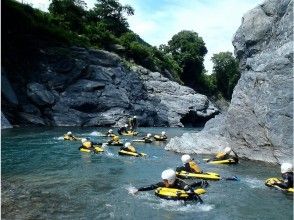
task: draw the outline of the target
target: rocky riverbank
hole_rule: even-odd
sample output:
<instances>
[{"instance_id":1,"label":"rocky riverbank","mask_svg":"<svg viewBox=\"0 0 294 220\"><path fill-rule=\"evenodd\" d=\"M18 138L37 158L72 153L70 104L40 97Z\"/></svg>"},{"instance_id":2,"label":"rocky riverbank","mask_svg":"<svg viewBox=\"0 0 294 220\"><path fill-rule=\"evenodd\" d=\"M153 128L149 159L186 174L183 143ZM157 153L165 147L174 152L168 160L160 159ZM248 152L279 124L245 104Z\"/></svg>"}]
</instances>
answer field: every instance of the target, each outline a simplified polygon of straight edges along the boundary
<instances>
[{"instance_id":1,"label":"rocky riverbank","mask_svg":"<svg viewBox=\"0 0 294 220\"><path fill-rule=\"evenodd\" d=\"M209 121L202 132L192 135L185 134L181 137L172 139L165 149L181 152L210 153L218 150L222 147L231 146L241 157L255 160L259 160L276 163L293 160L293 0L268 0L250 11L244 15L241 26L236 33L233 40L233 44L235 48L235 53L240 62L240 66L242 73L240 80L234 90L230 106L227 113Z\"/></svg>"},{"instance_id":2,"label":"rocky riverbank","mask_svg":"<svg viewBox=\"0 0 294 220\"><path fill-rule=\"evenodd\" d=\"M186 123L197 123L205 121L217 114L219 111L206 96L197 93L193 90L165 77L157 72L152 72L139 66L127 63L116 54L101 50L88 49L76 47L67 48L59 47L40 49L37 68L31 72L28 80L14 79L10 80L11 73L2 71L2 79L5 79L5 85L2 84L2 111L12 125L69 126L120 126L124 124L129 116L138 115L139 126L182 126Z\"/></svg>"}]
</instances>

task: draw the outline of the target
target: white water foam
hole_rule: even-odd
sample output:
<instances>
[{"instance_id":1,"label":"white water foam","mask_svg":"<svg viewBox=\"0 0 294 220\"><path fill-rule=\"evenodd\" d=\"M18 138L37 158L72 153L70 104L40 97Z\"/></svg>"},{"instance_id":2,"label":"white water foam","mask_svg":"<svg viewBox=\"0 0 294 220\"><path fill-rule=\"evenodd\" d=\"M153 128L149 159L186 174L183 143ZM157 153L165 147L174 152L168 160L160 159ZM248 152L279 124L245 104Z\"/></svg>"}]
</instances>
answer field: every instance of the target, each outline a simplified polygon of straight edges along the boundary
<instances>
[{"instance_id":1,"label":"white water foam","mask_svg":"<svg viewBox=\"0 0 294 220\"><path fill-rule=\"evenodd\" d=\"M250 177L246 177L248 178L245 178L245 183L251 188L263 188L264 186L264 181L262 181L262 180Z\"/></svg>"},{"instance_id":2,"label":"white water foam","mask_svg":"<svg viewBox=\"0 0 294 220\"><path fill-rule=\"evenodd\" d=\"M209 204L205 204L193 203L193 201L189 202L189 204L183 201L177 201L160 199L160 203L156 205L153 205L153 208L158 209L164 209L169 211L182 212L207 212L213 209L214 207L214 205Z\"/></svg>"},{"instance_id":3,"label":"white water foam","mask_svg":"<svg viewBox=\"0 0 294 220\"><path fill-rule=\"evenodd\" d=\"M215 205L209 204L201 204L191 201L187 202L190 203L188 204L184 201L167 200L157 197L153 194L152 194L145 192L137 192L137 190L134 186L130 185L126 187L128 193L134 196L138 196L143 200L147 200L148 204L151 205L152 208L157 209L164 209L169 211L184 212L207 212L213 209Z\"/></svg>"},{"instance_id":4,"label":"white water foam","mask_svg":"<svg viewBox=\"0 0 294 220\"><path fill-rule=\"evenodd\" d=\"M137 188L136 188L133 186L130 185L126 187L127 190L129 194L133 195L137 192Z\"/></svg>"},{"instance_id":5,"label":"white water foam","mask_svg":"<svg viewBox=\"0 0 294 220\"><path fill-rule=\"evenodd\" d=\"M106 135L102 133L97 131L94 131L89 134L91 136L104 136Z\"/></svg>"},{"instance_id":6,"label":"white water foam","mask_svg":"<svg viewBox=\"0 0 294 220\"><path fill-rule=\"evenodd\" d=\"M52 139L57 140L63 140L65 138L62 136L58 137L55 137Z\"/></svg>"}]
</instances>

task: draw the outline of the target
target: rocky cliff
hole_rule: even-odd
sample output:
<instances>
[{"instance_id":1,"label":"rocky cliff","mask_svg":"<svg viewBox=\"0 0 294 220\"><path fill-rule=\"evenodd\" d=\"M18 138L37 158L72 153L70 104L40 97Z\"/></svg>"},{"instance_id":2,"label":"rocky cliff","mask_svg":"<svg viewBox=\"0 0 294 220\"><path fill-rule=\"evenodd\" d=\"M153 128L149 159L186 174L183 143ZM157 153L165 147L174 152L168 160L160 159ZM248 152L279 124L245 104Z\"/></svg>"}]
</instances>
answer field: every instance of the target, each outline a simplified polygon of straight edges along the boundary
<instances>
[{"instance_id":1,"label":"rocky cliff","mask_svg":"<svg viewBox=\"0 0 294 220\"><path fill-rule=\"evenodd\" d=\"M210 153L220 149L221 147L230 146L242 157L256 160L260 160L277 163L285 161L292 161L293 157L293 0L269 0L253 9L244 15L241 26L237 31L232 42L235 48L235 53L240 62L240 66L242 73L240 80L234 90L231 102L227 114L212 119L206 124L205 128L202 132L190 135L184 133L183 137L172 139L165 149L180 151L178 152Z\"/></svg>"},{"instance_id":2,"label":"rocky cliff","mask_svg":"<svg viewBox=\"0 0 294 220\"><path fill-rule=\"evenodd\" d=\"M206 96L197 93L193 90L169 79L156 72L152 72L137 65L130 65L115 54L106 51L73 47L69 48L53 47L39 50L38 63L26 80L10 77L13 73L2 73L2 78L6 81L2 87L2 110L13 125L30 125L73 126L120 126L124 124L129 116L136 115L139 119L139 126L182 126L186 123L196 123L207 120L218 113L218 109L213 106Z\"/></svg>"}]
</instances>

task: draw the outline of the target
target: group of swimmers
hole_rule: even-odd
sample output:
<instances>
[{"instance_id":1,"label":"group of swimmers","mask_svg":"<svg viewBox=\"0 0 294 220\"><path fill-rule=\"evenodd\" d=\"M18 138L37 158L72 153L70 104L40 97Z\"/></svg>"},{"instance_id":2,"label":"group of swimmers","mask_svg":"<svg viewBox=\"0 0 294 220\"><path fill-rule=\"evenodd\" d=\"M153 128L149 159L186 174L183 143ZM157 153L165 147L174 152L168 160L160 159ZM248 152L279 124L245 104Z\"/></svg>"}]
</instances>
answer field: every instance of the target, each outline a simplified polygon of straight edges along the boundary
<instances>
[{"instance_id":1,"label":"group of swimmers","mask_svg":"<svg viewBox=\"0 0 294 220\"><path fill-rule=\"evenodd\" d=\"M175 171L171 169L164 170L161 175L162 181L148 186L138 188L133 191L134 194L140 191L146 191L155 189L159 187L163 187L172 188L183 190L187 192L188 194L199 198L199 195L193 191L193 188L201 186L202 187L207 187L209 184L205 181L194 182L194 183L189 185L182 180L176 177L176 172L185 171L189 173L197 173L195 174L203 173L202 169L199 166L191 156L185 153L181 158L183 166L177 167ZM292 164L288 163L283 163L281 166L282 180L271 184L276 185L283 189L293 188L293 168ZM238 155L230 147L226 147L222 152L217 153L214 157L210 158L207 162L213 161L217 161L229 159L234 159L237 164L238 162ZM121 150L128 151L128 152L137 153L135 147L129 142L127 142L123 145L118 136L114 134L112 128L107 132L106 136L111 137L111 140L106 144L118 144L122 145ZM69 132L63 137L70 140L81 140L82 144L81 148L90 149L94 149L95 145L100 145L85 138L78 138L74 136ZM152 136L149 132L142 140L148 143L152 142ZM163 131L160 136L166 140L167 138L166 133Z\"/></svg>"}]
</instances>

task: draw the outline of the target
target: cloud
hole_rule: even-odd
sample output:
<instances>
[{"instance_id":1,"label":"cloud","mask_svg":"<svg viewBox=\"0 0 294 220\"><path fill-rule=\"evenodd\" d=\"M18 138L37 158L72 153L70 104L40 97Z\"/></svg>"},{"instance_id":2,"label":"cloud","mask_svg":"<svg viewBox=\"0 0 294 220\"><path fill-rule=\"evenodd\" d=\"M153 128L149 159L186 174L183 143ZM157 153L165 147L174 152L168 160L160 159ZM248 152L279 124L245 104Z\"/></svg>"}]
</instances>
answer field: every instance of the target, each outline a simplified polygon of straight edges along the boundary
<instances>
[{"instance_id":1,"label":"cloud","mask_svg":"<svg viewBox=\"0 0 294 220\"><path fill-rule=\"evenodd\" d=\"M191 30L197 32L203 39L208 50L208 53L205 58L205 67L210 73L212 70L212 65L211 58L213 54L225 51L229 51L233 52L232 39L234 34L240 25L242 16L249 10L257 6L263 0L249 0L245 1L241 0L224 0L220 1L206 0L180 0L158 1L156 2L163 2L158 8L154 8L152 12L144 7L147 1L149 5L152 0L146 1L121 0L122 4L131 4L135 9L135 15L128 19L131 29L142 37L146 41L152 45L166 44L172 37L175 34L182 30Z\"/></svg>"}]
</instances>

